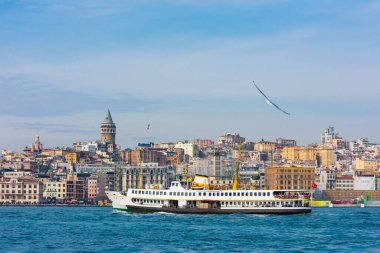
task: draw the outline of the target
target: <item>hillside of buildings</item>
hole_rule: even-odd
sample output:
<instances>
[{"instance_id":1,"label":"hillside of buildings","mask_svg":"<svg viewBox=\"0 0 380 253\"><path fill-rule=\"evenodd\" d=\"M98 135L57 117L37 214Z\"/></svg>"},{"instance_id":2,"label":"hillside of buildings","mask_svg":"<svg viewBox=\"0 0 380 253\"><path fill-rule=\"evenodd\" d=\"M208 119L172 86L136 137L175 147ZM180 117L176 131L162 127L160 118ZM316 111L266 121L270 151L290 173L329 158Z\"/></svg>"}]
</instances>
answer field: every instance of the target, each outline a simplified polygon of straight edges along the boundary
<instances>
[{"instance_id":1,"label":"hillside of buildings","mask_svg":"<svg viewBox=\"0 0 380 253\"><path fill-rule=\"evenodd\" d=\"M380 163L380 145L370 142L366 137L355 140L347 140L335 133L334 127L328 127L321 135L320 143L299 147L296 140L281 138L274 140L261 140L255 141L247 140L237 133L220 135L216 140L203 139L183 140L172 143L140 143L133 149L120 149L116 142L116 127L109 110L100 127L100 140L77 142L70 147L56 148L45 148L41 142L40 137L36 136L34 142L20 153L2 149L0 160L0 204L72 204L81 203L96 204L106 200L105 190L125 191L129 188L137 188L140 173L143 188L165 188L174 180L186 181L198 174L210 176L213 189L230 189L234 175L236 160L240 151L239 187L243 189L298 189L311 190L315 199L352 201L361 199L380 200L380 187L378 179Z\"/></svg>"}]
</instances>

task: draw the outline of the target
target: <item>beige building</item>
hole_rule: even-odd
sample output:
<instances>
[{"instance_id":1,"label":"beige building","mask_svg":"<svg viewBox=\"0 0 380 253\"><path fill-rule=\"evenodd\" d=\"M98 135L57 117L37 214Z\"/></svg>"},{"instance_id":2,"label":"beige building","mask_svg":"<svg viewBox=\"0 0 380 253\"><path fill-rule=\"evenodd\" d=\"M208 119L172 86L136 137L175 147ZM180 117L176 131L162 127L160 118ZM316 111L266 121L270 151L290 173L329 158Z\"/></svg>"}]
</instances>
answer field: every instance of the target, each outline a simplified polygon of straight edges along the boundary
<instances>
[{"instance_id":1,"label":"beige building","mask_svg":"<svg viewBox=\"0 0 380 253\"><path fill-rule=\"evenodd\" d=\"M315 180L315 167L273 167L271 168L266 168L265 179L265 184L267 188L273 190L273 189L292 190L310 190L312 185Z\"/></svg>"},{"instance_id":2,"label":"beige building","mask_svg":"<svg viewBox=\"0 0 380 253\"><path fill-rule=\"evenodd\" d=\"M54 199L58 202L64 202L66 198L67 186L66 180L62 180L62 179L59 181L53 180L49 180L44 183L44 188L43 195L44 199L48 200L52 200Z\"/></svg>"},{"instance_id":3,"label":"beige building","mask_svg":"<svg viewBox=\"0 0 380 253\"><path fill-rule=\"evenodd\" d=\"M335 190L354 190L354 178L351 176L336 176L335 186Z\"/></svg>"},{"instance_id":4,"label":"beige building","mask_svg":"<svg viewBox=\"0 0 380 253\"><path fill-rule=\"evenodd\" d=\"M356 170L362 170L373 171L373 172L377 171L378 165L379 167L379 163L376 159L360 158L356 158L355 162L355 166Z\"/></svg>"},{"instance_id":5,"label":"beige building","mask_svg":"<svg viewBox=\"0 0 380 253\"><path fill-rule=\"evenodd\" d=\"M43 183L34 178L30 176L24 176L16 178L0 178L0 204L40 204L43 200Z\"/></svg>"},{"instance_id":6,"label":"beige building","mask_svg":"<svg viewBox=\"0 0 380 253\"><path fill-rule=\"evenodd\" d=\"M325 168L331 168L335 166L336 160L336 156L335 151L334 149L324 148L320 148L316 150L317 156L317 162L320 167Z\"/></svg>"},{"instance_id":7,"label":"beige building","mask_svg":"<svg viewBox=\"0 0 380 253\"><path fill-rule=\"evenodd\" d=\"M296 146L294 147L284 147L281 152L282 158L289 160L296 161L315 161L316 159L316 153L315 148L311 147Z\"/></svg>"},{"instance_id":8,"label":"beige building","mask_svg":"<svg viewBox=\"0 0 380 253\"><path fill-rule=\"evenodd\" d=\"M256 143L255 143L254 147L255 151L263 152L268 153L274 151L276 148L276 143L272 142L265 141L261 141Z\"/></svg>"}]
</instances>

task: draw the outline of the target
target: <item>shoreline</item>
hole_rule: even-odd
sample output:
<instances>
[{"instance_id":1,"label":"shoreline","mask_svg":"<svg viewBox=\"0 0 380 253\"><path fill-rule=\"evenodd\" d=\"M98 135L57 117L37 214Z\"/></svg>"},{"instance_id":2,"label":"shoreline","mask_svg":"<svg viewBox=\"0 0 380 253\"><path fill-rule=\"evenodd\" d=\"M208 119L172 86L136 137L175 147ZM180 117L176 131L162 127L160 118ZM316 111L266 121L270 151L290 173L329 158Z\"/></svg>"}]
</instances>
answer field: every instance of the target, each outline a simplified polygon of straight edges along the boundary
<instances>
[{"instance_id":1,"label":"shoreline","mask_svg":"<svg viewBox=\"0 0 380 253\"><path fill-rule=\"evenodd\" d=\"M81 204L53 204L55 205L49 204L0 204L0 208L3 207L112 207L112 205L105 205L101 206L99 205Z\"/></svg>"}]
</instances>

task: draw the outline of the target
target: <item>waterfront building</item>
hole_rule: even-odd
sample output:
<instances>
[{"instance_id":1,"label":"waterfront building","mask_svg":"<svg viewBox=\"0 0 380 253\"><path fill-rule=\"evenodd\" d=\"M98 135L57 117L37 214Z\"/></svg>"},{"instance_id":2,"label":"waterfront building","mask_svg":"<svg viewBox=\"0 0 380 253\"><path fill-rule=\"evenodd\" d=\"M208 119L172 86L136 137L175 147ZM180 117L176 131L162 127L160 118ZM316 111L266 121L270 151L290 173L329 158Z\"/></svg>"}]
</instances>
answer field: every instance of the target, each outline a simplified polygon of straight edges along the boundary
<instances>
[{"instance_id":1,"label":"waterfront building","mask_svg":"<svg viewBox=\"0 0 380 253\"><path fill-rule=\"evenodd\" d=\"M359 201L362 199L367 199L373 201L380 201L380 191L366 190L324 190L326 191L322 191L324 200L331 200L352 201Z\"/></svg>"},{"instance_id":2,"label":"waterfront building","mask_svg":"<svg viewBox=\"0 0 380 253\"><path fill-rule=\"evenodd\" d=\"M101 142L104 143L108 143L113 145L111 146L115 146L116 127L116 126L114 122L113 122L111 114L109 108L106 115L106 116L104 120L101 125L101 134L100 132Z\"/></svg>"},{"instance_id":3,"label":"waterfront building","mask_svg":"<svg viewBox=\"0 0 380 253\"><path fill-rule=\"evenodd\" d=\"M84 179L75 179L69 178L67 181L67 198L66 198L68 202L73 202L82 201L86 200L87 196L86 190L87 190L86 184L86 180Z\"/></svg>"},{"instance_id":4,"label":"waterfront building","mask_svg":"<svg viewBox=\"0 0 380 253\"><path fill-rule=\"evenodd\" d=\"M322 169L320 172L319 177L319 179L320 185L317 187L321 190L335 190L336 176L336 171L331 169Z\"/></svg>"},{"instance_id":5,"label":"waterfront building","mask_svg":"<svg viewBox=\"0 0 380 253\"><path fill-rule=\"evenodd\" d=\"M44 184L43 198L49 202L64 203L66 199L67 183L65 179L56 180L54 179L48 179Z\"/></svg>"},{"instance_id":6,"label":"waterfront building","mask_svg":"<svg viewBox=\"0 0 380 253\"><path fill-rule=\"evenodd\" d=\"M335 190L339 191L340 190L354 190L354 181L353 176L345 175L341 175L343 176L336 176L335 189Z\"/></svg>"},{"instance_id":7,"label":"waterfront building","mask_svg":"<svg viewBox=\"0 0 380 253\"><path fill-rule=\"evenodd\" d=\"M95 200L98 196L98 179L95 177L90 177L87 182L87 197L88 201L92 202L96 201Z\"/></svg>"},{"instance_id":8,"label":"waterfront building","mask_svg":"<svg viewBox=\"0 0 380 253\"><path fill-rule=\"evenodd\" d=\"M4 177L0 178L0 204L40 204L43 200L43 183L36 179L28 175L16 178L6 178Z\"/></svg>"},{"instance_id":9,"label":"waterfront building","mask_svg":"<svg viewBox=\"0 0 380 253\"><path fill-rule=\"evenodd\" d=\"M365 171L367 172L361 171L356 171L354 177L353 176L354 182L354 190L375 190L376 188L376 182L375 173L370 171Z\"/></svg>"},{"instance_id":10,"label":"waterfront building","mask_svg":"<svg viewBox=\"0 0 380 253\"><path fill-rule=\"evenodd\" d=\"M270 167L265 169L265 184L268 189L294 190L310 190L312 185L315 180L315 167Z\"/></svg>"}]
</instances>

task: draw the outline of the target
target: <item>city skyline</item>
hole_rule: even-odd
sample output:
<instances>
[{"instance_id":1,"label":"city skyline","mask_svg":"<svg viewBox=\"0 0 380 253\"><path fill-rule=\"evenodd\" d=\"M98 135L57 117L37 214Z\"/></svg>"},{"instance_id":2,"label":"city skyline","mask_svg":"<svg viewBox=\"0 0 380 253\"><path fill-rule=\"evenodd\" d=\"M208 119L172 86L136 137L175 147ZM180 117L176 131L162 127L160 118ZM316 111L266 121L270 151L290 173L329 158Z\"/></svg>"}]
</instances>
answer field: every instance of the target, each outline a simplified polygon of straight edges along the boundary
<instances>
[{"instance_id":1,"label":"city skyline","mask_svg":"<svg viewBox=\"0 0 380 253\"><path fill-rule=\"evenodd\" d=\"M351 140L367 136L372 142L380 142L380 137L377 127L380 122L376 115L379 104L380 86L376 85L379 76L378 49L379 35L376 31L380 20L377 16L380 9L379 1L346 1L344 5L325 1L306 3L299 1L245 1L217 3L211 0L200 3L193 1L134 1L126 3L119 1L103 3L99 1L49 2L0 2L1 57L0 84L0 129L0 148L19 150L32 142L34 135L39 134L45 147L70 146L73 142L99 139L99 126L108 107L118 128L117 141L124 149L145 141L163 142L199 138L213 139L228 132L237 132L249 140L272 139L282 137L296 139L301 145L318 141L323 129L332 124L344 138ZM252 86L252 79L272 98L293 114L289 118L269 107ZM145 127L151 123L149 131Z\"/></svg>"}]
</instances>

